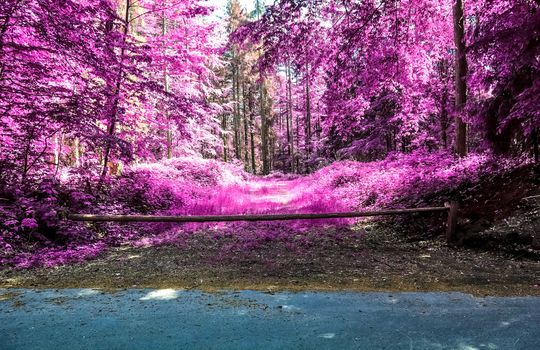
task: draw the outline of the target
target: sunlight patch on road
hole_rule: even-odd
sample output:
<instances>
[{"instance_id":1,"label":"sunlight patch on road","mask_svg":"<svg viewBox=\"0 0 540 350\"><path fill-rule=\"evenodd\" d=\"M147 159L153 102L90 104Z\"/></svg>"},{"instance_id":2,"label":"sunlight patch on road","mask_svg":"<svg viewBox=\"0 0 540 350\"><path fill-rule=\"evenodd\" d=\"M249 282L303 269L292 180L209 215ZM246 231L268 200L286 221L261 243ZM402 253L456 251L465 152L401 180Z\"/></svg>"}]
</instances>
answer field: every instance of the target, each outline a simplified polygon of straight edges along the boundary
<instances>
[{"instance_id":1,"label":"sunlight patch on road","mask_svg":"<svg viewBox=\"0 0 540 350\"><path fill-rule=\"evenodd\" d=\"M325 333L318 336L318 337L326 339L330 339L334 338L336 334L334 333Z\"/></svg>"},{"instance_id":2,"label":"sunlight patch on road","mask_svg":"<svg viewBox=\"0 0 540 350\"><path fill-rule=\"evenodd\" d=\"M168 300L177 299L179 296L179 292L178 290L170 289L161 289L159 290L151 291L144 296L139 299L142 300Z\"/></svg>"},{"instance_id":3,"label":"sunlight patch on road","mask_svg":"<svg viewBox=\"0 0 540 350\"><path fill-rule=\"evenodd\" d=\"M387 302L390 304L396 304L400 301L399 300L398 298L390 297Z\"/></svg>"},{"instance_id":4,"label":"sunlight patch on road","mask_svg":"<svg viewBox=\"0 0 540 350\"><path fill-rule=\"evenodd\" d=\"M99 290L90 288L86 288L88 289L83 289L78 292L77 295L78 297L82 297L94 295L99 294L100 292Z\"/></svg>"},{"instance_id":5,"label":"sunlight patch on road","mask_svg":"<svg viewBox=\"0 0 540 350\"><path fill-rule=\"evenodd\" d=\"M458 345L458 350L481 350L477 347L473 346L461 343L461 344Z\"/></svg>"},{"instance_id":6,"label":"sunlight patch on road","mask_svg":"<svg viewBox=\"0 0 540 350\"><path fill-rule=\"evenodd\" d=\"M281 309L285 311L296 312L302 310L298 307L293 305L281 305Z\"/></svg>"}]
</instances>

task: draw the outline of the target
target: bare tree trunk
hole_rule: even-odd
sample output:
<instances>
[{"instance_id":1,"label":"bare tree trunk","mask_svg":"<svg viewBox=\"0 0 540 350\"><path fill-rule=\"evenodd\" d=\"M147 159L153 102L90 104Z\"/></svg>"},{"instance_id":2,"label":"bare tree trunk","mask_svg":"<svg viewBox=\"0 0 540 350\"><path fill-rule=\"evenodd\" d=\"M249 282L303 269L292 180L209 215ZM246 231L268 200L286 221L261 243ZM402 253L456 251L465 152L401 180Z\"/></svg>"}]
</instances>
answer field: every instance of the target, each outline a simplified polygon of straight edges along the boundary
<instances>
[{"instance_id":1,"label":"bare tree trunk","mask_svg":"<svg viewBox=\"0 0 540 350\"><path fill-rule=\"evenodd\" d=\"M167 128L167 159L171 159L173 155L172 144L173 140L172 127L170 117L166 110L166 106L164 106L164 113L166 114ZM168 72L166 67L164 73L164 78L165 92L168 94L170 90ZM164 37L167 33L167 25L165 15L163 12L162 23L162 36Z\"/></svg>"},{"instance_id":2,"label":"bare tree trunk","mask_svg":"<svg viewBox=\"0 0 540 350\"><path fill-rule=\"evenodd\" d=\"M250 119L251 129L250 133L251 153L251 163L252 173L256 175L257 170L256 163L255 144L254 139L254 132L253 130L254 126L254 122L253 115L250 115Z\"/></svg>"},{"instance_id":3,"label":"bare tree trunk","mask_svg":"<svg viewBox=\"0 0 540 350\"><path fill-rule=\"evenodd\" d=\"M269 174L270 170L269 157L269 150L268 146L269 130L268 119L267 115L266 106L265 85L263 80L260 87L260 103L261 125L261 143L262 169L262 174L265 175Z\"/></svg>"},{"instance_id":4,"label":"bare tree trunk","mask_svg":"<svg viewBox=\"0 0 540 350\"><path fill-rule=\"evenodd\" d=\"M446 88L443 92L441 104L440 127L441 125L441 139L443 146L444 149L446 150L448 146L448 137L447 133L448 123L448 112L447 108L448 96L448 92Z\"/></svg>"},{"instance_id":5,"label":"bare tree trunk","mask_svg":"<svg viewBox=\"0 0 540 350\"><path fill-rule=\"evenodd\" d=\"M456 49L455 58L455 105L457 114L455 119L456 137L456 153L460 156L467 156L467 124L462 120L463 109L466 103L467 95L466 77L468 68L466 58L466 48L464 34L465 34L463 0L456 0L453 9L454 31L454 40Z\"/></svg>"},{"instance_id":6,"label":"bare tree trunk","mask_svg":"<svg viewBox=\"0 0 540 350\"><path fill-rule=\"evenodd\" d=\"M125 48L122 44L120 55L120 66L116 81L116 85L114 91L112 107L110 113L108 132L109 138L106 145L103 160L103 168L100 180L98 186L100 188L107 174L108 165L112 143L112 138L115 134L117 119L117 113L122 82L123 74L123 65L125 54ZM129 30L129 13L131 5L130 0L126 0L125 23L123 33L122 43L125 44L127 35Z\"/></svg>"},{"instance_id":7,"label":"bare tree trunk","mask_svg":"<svg viewBox=\"0 0 540 350\"><path fill-rule=\"evenodd\" d=\"M238 63L236 72L237 76L236 82L237 80L237 117L238 139L238 159L242 161L243 145L242 119L241 112L242 97L241 86L242 78L240 72L240 67Z\"/></svg>"},{"instance_id":8,"label":"bare tree trunk","mask_svg":"<svg viewBox=\"0 0 540 350\"><path fill-rule=\"evenodd\" d=\"M78 137L75 137L74 141L73 142L73 147L74 161L75 167L79 167L80 165L80 141Z\"/></svg>"},{"instance_id":9,"label":"bare tree trunk","mask_svg":"<svg viewBox=\"0 0 540 350\"><path fill-rule=\"evenodd\" d=\"M251 86L248 93L249 118L250 120L250 132L251 164L252 174L256 174L257 169L256 168L256 157L255 150L254 131L255 125L254 121L254 117L255 105L253 88Z\"/></svg>"},{"instance_id":10,"label":"bare tree trunk","mask_svg":"<svg viewBox=\"0 0 540 350\"><path fill-rule=\"evenodd\" d=\"M306 75L305 79L306 79L305 85L306 93L306 109L305 132L305 141L306 163L305 165L306 169L306 173L309 173L309 160L311 152L311 99L310 95L309 72L309 66L310 65L306 64Z\"/></svg>"},{"instance_id":11,"label":"bare tree trunk","mask_svg":"<svg viewBox=\"0 0 540 350\"><path fill-rule=\"evenodd\" d=\"M25 143L25 149L23 155L23 167L22 172L21 183L24 185L26 181L27 175L29 170L29 166L28 166L30 154L31 146L31 142L32 138L28 137ZM33 132L30 134L33 135Z\"/></svg>"},{"instance_id":12,"label":"bare tree trunk","mask_svg":"<svg viewBox=\"0 0 540 350\"><path fill-rule=\"evenodd\" d=\"M273 136L271 135L269 138L269 150L270 148L269 155L269 163L270 169L274 169L275 151L275 140Z\"/></svg>"},{"instance_id":13,"label":"bare tree trunk","mask_svg":"<svg viewBox=\"0 0 540 350\"><path fill-rule=\"evenodd\" d=\"M54 169L55 173L57 173L59 169L61 148L61 142L59 139L59 135L55 135L54 138Z\"/></svg>"},{"instance_id":14,"label":"bare tree trunk","mask_svg":"<svg viewBox=\"0 0 540 350\"><path fill-rule=\"evenodd\" d=\"M270 169L268 157L268 122L266 113L265 108L265 80L260 72L259 78L260 82L259 89L260 106L261 124L261 153L263 166L262 169L262 173L265 175L269 173ZM261 14L261 8L259 0L255 0L255 8L257 19L259 21Z\"/></svg>"},{"instance_id":15,"label":"bare tree trunk","mask_svg":"<svg viewBox=\"0 0 540 350\"><path fill-rule=\"evenodd\" d=\"M242 81L242 115L243 119L244 135L244 159L245 169L247 170L249 166L249 139L248 141L249 130L246 109L246 94L245 83L246 82Z\"/></svg>"},{"instance_id":16,"label":"bare tree trunk","mask_svg":"<svg viewBox=\"0 0 540 350\"><path fill-rule=\"evenodd\" d=\"M299 156L297 157L295 157L296 165L296 172L299 173L300 173L300 149L299 145L300 147L299 141L300 143L300 126L299 121L300 119L298 114L297 114L295 120L296 118L296 149L299 154Z\"/></svg>"},{"instance_id":17,"label":"bare tree trunk","mask_svg":"<svg viewBox=\"0 0 540 350\"><path fill-rule=\"evenodd\" d=\"M224 162L228 162L228 143L227 124L227 115L223 113L222 118L222 126L221 124L222 129L223 147L223 158Z\"/></svg>"},{"instance_id":18,"label":"bare tree trunk","mask_svg":"<svg viewBox=\"0 0 540 350\"><path fill-rule=\"evenodd\" d=\"M235 61L235 57L233 52L233 55L231 65L232 88L233 111L233 124L232 122L233 130L233 146L235 154L235 157L238 157L237 138L238 138L237 123L237 117L236 113L237 111L236 106L237 108L236 89L236 78Z\"/></svg>"},{"instance_id":19,"label":"bare tree trunk","mask_svg":"<svg viewBox=\"0 0 540 350\"><path fill-rule=\"evenodd\" d=\"M534 156L535 162L536 163L538 164L540 160L540 156L539 145L538 134L539 132L537 128L534 128L532 132L533 153Z\"/></svg>"},{"instance_id":20,"label":"bare tree trunk","mask_svg":"<svg viewBox=\"0 0 540 350\"><path fill-rule=\"evenodd\" d=\"M287 68L287 116L286 120L287 128L288 153L290 160L290 171L294 172L295 167L294 166L294 147L293 132L292 128L293 124L292 101L292 89L291 74L290 65L288 65Z\"/></svg>"}]
</instances>

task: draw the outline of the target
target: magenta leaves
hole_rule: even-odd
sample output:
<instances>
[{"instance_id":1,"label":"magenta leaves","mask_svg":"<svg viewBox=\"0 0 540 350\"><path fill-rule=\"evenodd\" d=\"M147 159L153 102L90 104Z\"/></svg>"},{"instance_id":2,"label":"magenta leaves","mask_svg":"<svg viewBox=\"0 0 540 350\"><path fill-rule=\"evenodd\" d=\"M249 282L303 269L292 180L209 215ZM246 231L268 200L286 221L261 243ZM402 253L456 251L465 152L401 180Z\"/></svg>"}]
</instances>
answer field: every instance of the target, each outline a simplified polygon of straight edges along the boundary
<instances>
[{"instance_id":1,"label":"magenta leaves","mask_svg":"<svg viewBox=\"0 0 540 350\"><path fill-rule=\"evenodd\" d=\"M410 0L345 1L337 0L299 0L257 1L257 8L232 0L222 9L212 9L203 0L1 0L0 11L0 263L23 267L60 264L92 257L111 246L180 243L198 232L210 232L217 237L237 236L233 251L279 240L291 245L309 243L308 237L332 225L352 225L356 220L335 220L223 224L160 224L74 223L65 219L68 213L196 215L229 214L312 213L439 205L482 180L534 159L540 163L540 62L540 4L531 0L414 1Z\"/></svg>"},{"instance_id":2,"label":"magenta leaves","mask_svg":"<svg viewBox=\"0 0 540 350\"><path fill-rule=\"evenodd\" d=\"M31 197L24 197L3 209L12 218L2 223L3 263L21 267L46 266L91 258L107 247L123 245L146 246L169 244L180 245L197 232L210 232L216 239L235 237L232 249L249 249L253 246L277 240L289 244L299 244L311 235L321 231L317 227L354 224L355 220L325 220L248 223L166 224L134 224L124 225L112 223L88 224L60 220L51 212L65 210L66 206L81 212L115 214L209 215L230 214L318 213L430 205L442 205L444 200L451 199L456 190L465 184L476 182L482 177L505 171L516 165L516 161L494 161L493 157L474 155L461 160L444 153L416 153L409 155L397 154L383 161L370 163L338 162L309 176L294 179L256 178L229 164L211 160L180 158L157 163L135 166L124 175L110 182L108 192L97 202L88 194L81 193L79 186L68 177L63 184L44 183ZM442 201L436 203L427 200Z\"/></svg>"}]
</instances>

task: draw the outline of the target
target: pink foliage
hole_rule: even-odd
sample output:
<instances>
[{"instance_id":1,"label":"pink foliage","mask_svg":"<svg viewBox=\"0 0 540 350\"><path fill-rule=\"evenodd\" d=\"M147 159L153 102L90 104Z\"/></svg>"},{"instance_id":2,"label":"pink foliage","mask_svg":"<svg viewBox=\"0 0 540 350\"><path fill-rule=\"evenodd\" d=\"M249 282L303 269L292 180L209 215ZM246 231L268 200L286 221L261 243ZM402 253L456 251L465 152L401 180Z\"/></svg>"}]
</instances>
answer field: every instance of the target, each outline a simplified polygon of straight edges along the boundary
<instances>
[{"instance_id":1,"label":"pink foliage","mask_svg":"<svg viewBox=\"0 0 540 350\"><path fill-rule=\"evenodd\" d=\"M456 61L451 0L397 1L279 0L248 15L237 0L230 0L226 19L218 19L203 0L0 0L0 264L22 267L50 266L94 257L109 246L181 243L185 236L202 229L214 232L217 238L230 235L240 237L241 244L230 249L250 249L264 241L297 239L302 245L306 237L292 238L316 225L353 224L356 220L333 220L220 224L160 224L74 223L65 219L69 213L199 215L229 214L312 213L440 205L466 187L533 158L539 163L540 97L540 4L531 0L465 0L466 104L456 109L454 70ZM462 113L468 129L466 144L472 154L459 160L452 155L455 112ZM254 173L280 170L262 178L248 173ZM231 35L225 43L223 31Z\"/></svg>"},{"instance_id":2,"label":"pink foliage","mask_svg":"<svg viewBox=\"0 0 540 350\"><path fill-rule=\"evenodd\" d=\"M340 161L328 166L305 178L297 180L299 186L303 187L305 193L320 193L337 198L345 206L351 209L371 209L396 207L433 206L444 205L443 201L450 200L455 191L466 183L475 183L485 176L492 176L499 172L507 171L518 164L521 160L507 160L499 159L495 160L492 156L484 154L472 154L465 158L456 158L444 152L434 153L417 152L410 154L394 153L384 160L366 163L351 161ZM440 197L434 197L441 202L425 202L436 193L440 193Z\"/></svg>"}]
</instances>

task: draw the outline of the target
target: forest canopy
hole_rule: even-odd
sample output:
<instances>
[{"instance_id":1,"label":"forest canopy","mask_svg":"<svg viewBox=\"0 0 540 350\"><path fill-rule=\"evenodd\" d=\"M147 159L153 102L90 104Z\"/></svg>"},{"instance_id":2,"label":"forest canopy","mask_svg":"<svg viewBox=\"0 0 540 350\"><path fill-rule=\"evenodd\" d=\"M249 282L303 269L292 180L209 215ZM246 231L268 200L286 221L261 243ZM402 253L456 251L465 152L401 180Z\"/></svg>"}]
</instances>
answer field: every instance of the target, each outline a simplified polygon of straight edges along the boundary
<instances>
[{"instance_id":1,"label":"forest canopy","mask_svg":"<svg viewBox=\"0 0 540 350\"><path fill-rule=\"evenodd\" d=\"M235 0L228 1L225 18L220 20L211 15L213 9L201 1L145 0L106 1L8 0L1 4L0 58L1 62L0 87L2 177L12 177L25 181L27 176L62 167L100 168L104 175L121 165L188 154L239 162L251 173L268 173L272 170L305 173L337 159L379 160L392 152L410 152L418 149L435 150L455 148L455 117L468 127L466 145L472 150L511 154L534 152L539 124L539 4L531 0L508 1L470 0L464 5L462 52L457 55L452 2L394 0L345 2L328 0L277 1L267 8L260 2L250 14ZM465 72L460 72L467 103L459 102L456 93L456 57L465 61Z\"/></svg>"},{"instance_id":2,"label":"forest canopy","mask_svg":"<svg viewBox=\"0 0 540 350\"><path fill-rule=\"evenodd\" d=\"M238 182L250 175L286 174L307 175L338 161L370 162L360 170L378 172L386 164L428 164L421 185L429 189L430 173L448 188L457 188L452 179L475 172L488 159L504 159L508 169L521 162L539 162L540 97L540 3L536 0L356 0L277 0L270 4L255 0L248 10L237 0L230 0L217 7L201 0L4 0L0 2L0 210L0 247L11 247L24 240L54 242L75 238L87 228L62 228L65 212L98 208L108 211L155 212L188 206L189 198L211 190L204 186ZM416 183L414 171L402 175L401 183ZM437 166L444 163L459 175L452 178ZM126 185L141 185L138 201ZM187 190L170 187L179 176ZM337 164L319 174L342 168ZM481 170L494 173L496 167ZM391 199L379 203L392 205Z\"/></svg>"}]
</instances>

